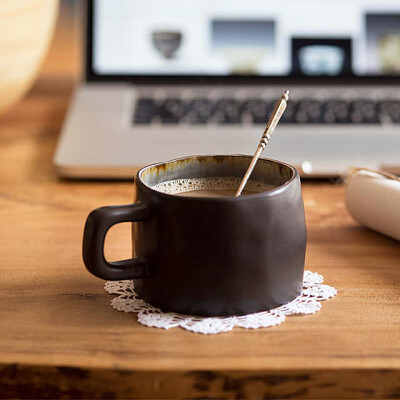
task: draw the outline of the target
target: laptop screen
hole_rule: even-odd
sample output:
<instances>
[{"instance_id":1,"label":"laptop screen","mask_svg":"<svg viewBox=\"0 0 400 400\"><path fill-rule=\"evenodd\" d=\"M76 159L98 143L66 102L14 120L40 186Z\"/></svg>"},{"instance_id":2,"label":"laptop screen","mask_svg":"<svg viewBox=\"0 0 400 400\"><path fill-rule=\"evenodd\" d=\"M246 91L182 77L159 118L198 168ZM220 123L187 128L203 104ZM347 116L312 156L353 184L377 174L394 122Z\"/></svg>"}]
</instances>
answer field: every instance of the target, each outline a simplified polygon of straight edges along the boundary
<instances>
[{"instance_id":1,"label":"laptop screen","mask_svg":"<svg viewBox=\"0 0 400 400\"><path fill-rule=\"evenodd\" d=\"M93 0L89 5L89 45L88 70L96 77L129 76L227 76L300 77L393 76L400 75L400 0L394 0L244 0Z\"/></svg>"}]
</instances>

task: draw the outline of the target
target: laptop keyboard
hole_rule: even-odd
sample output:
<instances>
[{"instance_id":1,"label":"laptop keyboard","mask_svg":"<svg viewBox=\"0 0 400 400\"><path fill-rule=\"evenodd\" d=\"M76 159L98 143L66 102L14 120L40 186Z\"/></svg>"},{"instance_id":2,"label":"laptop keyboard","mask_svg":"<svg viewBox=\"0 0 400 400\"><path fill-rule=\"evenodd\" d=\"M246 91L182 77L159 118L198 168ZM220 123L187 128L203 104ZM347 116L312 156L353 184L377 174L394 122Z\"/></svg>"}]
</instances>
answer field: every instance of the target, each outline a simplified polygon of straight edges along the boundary
<instances>
[{"instance_id":1,"label":"laptop keyboard","mask_svg":"<svg viewBox=\"0 0 400 400\"><path fill-rule=\"evenodd\" d=\"M157 100L150 98L140 98L137 102L133 120L134 124L149 124L153 123L170 124L205 124L209 123L224 124L240 124L244 123L265 124L272 111L276 101L254 98L240 100L229 98L224 98L213 100L206 98L197 98L189 100L184 100L177 98L170 98L163 100ZM280 123L313 124L320 123L339 124L343 123L352 124L377 124L385 122L400 123L400 100L377 101L371 100L350 100L332 99L323 101L312 99L303 99L296 101L290 100Z\"/></svg>"}]
</instances>

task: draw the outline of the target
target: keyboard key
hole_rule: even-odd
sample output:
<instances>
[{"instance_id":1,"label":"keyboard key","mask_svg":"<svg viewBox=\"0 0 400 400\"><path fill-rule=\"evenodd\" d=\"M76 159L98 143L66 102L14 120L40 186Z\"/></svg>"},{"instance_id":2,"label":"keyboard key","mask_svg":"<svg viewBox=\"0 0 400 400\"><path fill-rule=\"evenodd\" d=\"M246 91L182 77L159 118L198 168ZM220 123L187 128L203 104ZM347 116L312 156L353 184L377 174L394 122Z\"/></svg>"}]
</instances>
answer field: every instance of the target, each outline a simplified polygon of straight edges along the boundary
<instances>
[{"instance_id":1,"label":"keyboard key","mask_svg":"<svg viewBox=\"0 0 400 400\"><path fill-rule=\"evenodd\" d=\"M274 104L272 101L268 101L260 99L248 99L242 103L242 113L249 115L254 124L266 124L273 110Z\"/></svg>"},{"instance_id":2,"label":"keyboard key","mask_svg":"<svg viewBox=\"0 0 400 400\"><path fill-rule=\"evenodd\" d=\"M295 115L298 108L298 102L289 100L288 104L287 102L287 107L284 113L281 118L280 123L286 124L287 123L294 123L296 122Z\"/></svg>"},{"instance_id":3,"label":"keyboard key","mask_svg":"<svg viewBox=\"0 0 400 400\"><path fill-rule=\"evenodd\" d=\"M350 114L349 112L351 103L343 100L338 100L332 99L334 100L329 100L324 103L323 108L323 114L322 118L324 122L335 123L351 123Z\"/></svg>"},{"instance_id":4,"label":"keyboard key","mask_svg":"<svg viewBox=\"0 0 400 400\"><path fill-rule=\"evenodd\" d=\"M214 113L214 108L213 104L210 100L203 98L198 98L200 99L195 99L189 102L187 107L187 111L186 118L183 120L191 124L206 124L210 120Z\"/></svg>"},{"instance_id":5,"label":"keyboard key","mask_svg":"<svg viewBox=\"0 0 400 400\"><path fill-rule=\"evenodd\" d=\"M230 123L241 124L242 107L241 103L233 99L226 98L218 100L215 104L215 115L217 123L226 124L232 124Z\"/></svg>"},{"instance_id":6,"label":"keyboard key","mask_svg":"<svg viewBox=\"0 0 400 400\"><path fill-rule=\"evenodd\" d=\"M350 111L350 118L352 122L359 123L380 123L379 116L377 110L376 103L371 100L356 100L351 104Z\"/></svg>"},{"instance_id":7,"label":"keyboard key","mask_svg":"<svg viewBox=\"0 0 400 400\"><path fill-rule=\"evenodd\" d=\"M170 98L159 104L158 109L158 115L162 124L176 124L180 122L185 113L186 108L182 100Z\"/></svg>"},{"instance_id":8,"label":"keyboard key","mask_svg":"<svg viewBox=\"0 0 400 400\"><path fill-rule=\"evenodd\" d=\"M316 100L305 99L298 102L298 106L295 115L295 122L302 123L322 123L322 103Z\"/></svg>"},{"instance_id":9,"label":"keyboard key","mask_svg":"<svg viewBox=\"0 0 400 400\"><path fill-rule=\"evenodd\" d=\"M378 105L378 110L380 117L387 118L388 118L390 122L395 123L400 123L400 101L396 100L391 100L393 101L381 101Z\"/></svg>"},{"instance_id":10,"label":"keyboard key","mask_svg":"<svg viewBox=\"0 0 400 400\"><path fill-rule=\"evenodd\" d=\"M156 110L155 101L152 99L146 98L142 98L138 100L134 119L134 123L139 124L148 124L152 122L153 118L156 114Z\"/></svg>"}]
</instances>

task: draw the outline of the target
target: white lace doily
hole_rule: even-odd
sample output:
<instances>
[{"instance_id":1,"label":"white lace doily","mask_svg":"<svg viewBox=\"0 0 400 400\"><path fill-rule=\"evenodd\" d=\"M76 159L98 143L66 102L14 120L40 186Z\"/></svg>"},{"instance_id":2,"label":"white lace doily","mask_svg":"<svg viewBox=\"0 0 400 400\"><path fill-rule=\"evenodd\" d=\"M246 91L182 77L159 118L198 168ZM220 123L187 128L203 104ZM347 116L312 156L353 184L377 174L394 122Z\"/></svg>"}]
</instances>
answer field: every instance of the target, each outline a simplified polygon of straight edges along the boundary
<instances>
[{"instance_id":1,"label":"white lace doily","mask_svg":"<svg viewBox=\"0 0 400 400\"><path fill-rule=\"evenodd\" d=\"M320 310L322 301L334 297L337 293L336 289L323 283L323 275L309 271L305 271L304 276L302 293L295 299L287 304L271 310L241 316L219 317L200 317L162 311L147 303L138 296L134 289L134 285L132 280L106 282L105 289L109 294L118 295L111 301L111 305L114 309L128 313L137 313L138 322L146 326L167 329L180 327L196 333L209 334L215 334L229 331L236 327L251 329L263 328L281 324L287 316L303 314L313 314Z\"/></svg>"}]
</instances>

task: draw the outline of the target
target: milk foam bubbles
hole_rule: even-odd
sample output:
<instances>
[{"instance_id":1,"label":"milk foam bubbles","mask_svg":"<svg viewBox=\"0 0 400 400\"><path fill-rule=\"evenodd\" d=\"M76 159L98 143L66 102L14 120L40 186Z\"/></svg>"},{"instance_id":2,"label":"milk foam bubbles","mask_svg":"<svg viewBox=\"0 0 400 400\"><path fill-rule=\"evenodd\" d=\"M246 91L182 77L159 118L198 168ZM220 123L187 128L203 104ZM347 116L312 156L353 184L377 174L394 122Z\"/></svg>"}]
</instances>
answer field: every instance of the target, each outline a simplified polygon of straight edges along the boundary
<instances>
[{"instance_id":1,"label":"milk foam bubbles","mask_svg":"<svg viewBox=\"0 0 400 400\"><path fill-rule=\"evenodd\" d=\"M236 190L241 182L241 178L233 177L206 177L204 178L189 178L172 180L160 183L152 187L153 189L163 193L172 194L178 194L183 192L199 190ZM246 184L246 189L252 192L259 192L271 190L274 186L257 181L251 180Z\"/></svg>"}]
</instances>

